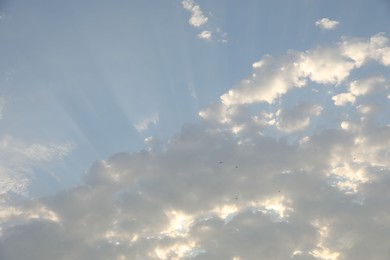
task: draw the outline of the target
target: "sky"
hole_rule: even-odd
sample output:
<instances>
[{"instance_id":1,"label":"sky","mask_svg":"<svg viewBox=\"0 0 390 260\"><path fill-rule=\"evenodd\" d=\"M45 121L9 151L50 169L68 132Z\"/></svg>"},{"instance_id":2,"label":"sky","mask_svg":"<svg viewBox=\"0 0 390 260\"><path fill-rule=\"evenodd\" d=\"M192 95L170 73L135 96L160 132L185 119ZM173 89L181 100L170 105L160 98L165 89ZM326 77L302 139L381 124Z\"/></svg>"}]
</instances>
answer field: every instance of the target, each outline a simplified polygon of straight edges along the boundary
<instances>
[{"instance_id":1,"label":"sky","mask_svg":"<svg viewBox=\"0 0 390 260\"><path fill-rule=\"evenodd\" d=\"M390 253L390 58L390 2L386 0L273 0L212 0L114 0L35 0L2 0L0 7L0 259L118 259L322 259L326 260L363 259L386 259Z\"/></svg>"}]
</instances>

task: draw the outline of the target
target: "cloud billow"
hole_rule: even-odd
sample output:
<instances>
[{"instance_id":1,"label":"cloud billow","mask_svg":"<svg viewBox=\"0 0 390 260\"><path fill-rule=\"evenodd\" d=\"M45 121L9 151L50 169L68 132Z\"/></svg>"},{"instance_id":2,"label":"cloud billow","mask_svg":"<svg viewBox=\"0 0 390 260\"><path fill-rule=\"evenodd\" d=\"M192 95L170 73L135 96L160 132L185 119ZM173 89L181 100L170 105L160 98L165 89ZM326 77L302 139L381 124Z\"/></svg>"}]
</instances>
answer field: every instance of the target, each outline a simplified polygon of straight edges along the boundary
<instances>
[{"instance_id":1,"label":"cloud billow","mask_svg":"<svg viewBox=\"0 0 390 260\"><path fill-rule=\"evenodd\" d=\"M270 259L386 259L390 247L388 226L389 198L388 194L390 167L389 159L390 139L388 90L389 80L385 75L361 78L351 75L353 71L371 65L367 61L375 62L386 69L389 50L386 37L382 33L367 39L344 38L336 45L317 47L305 52L290 52L279 58L266 57L253 65L253 74L226 93L217 101L200 112L201 124L183 126L182 130L170 140L163 150L142 151L134 154L116 154L105 160L96 162L87 175L83 185L53 196L20 203L4 198L2 202L0 253L0 259ZM303 93L311 93L310 100L305 100Z\"/></svg>"}]
</instances>

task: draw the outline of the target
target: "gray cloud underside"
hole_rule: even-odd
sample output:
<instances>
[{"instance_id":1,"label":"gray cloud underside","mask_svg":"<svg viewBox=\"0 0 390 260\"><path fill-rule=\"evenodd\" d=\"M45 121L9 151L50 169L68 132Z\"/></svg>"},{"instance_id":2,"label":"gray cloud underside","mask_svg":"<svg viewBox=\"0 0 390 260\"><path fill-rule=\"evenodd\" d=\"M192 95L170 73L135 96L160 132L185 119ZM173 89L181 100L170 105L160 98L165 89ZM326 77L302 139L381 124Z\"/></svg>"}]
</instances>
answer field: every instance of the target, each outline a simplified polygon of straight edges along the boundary
<instances>
[{"instance_id":1,"label":"gray cloud underside","mask_svg":"<svg viewBox=\"0 0 390 260\"><path fill-rule=\"evenodd\" d=\"M172 139L164 150L145 151L134 154L117 154L104 161L96 162L86 177L85 184L55 196L18 203L4 197L1 203L0 220L1 226L0 259L262 259L385 259L390 253L390 196L388 191L390 182L390 141L388 85L389 80L382 76L380 81L348 77L353 69L363 68L369 59L383 66L389 66L387 43L369 44L375 40L384 40L384 36L380 39L359 39L329 47L322 57L319 48L307 51L298 71L288 67L296 54L272 65L274 73L258 74L249 88L244 82L201 113L203 122L198 125L184 126L180 133ZM286 100L282 99L294 90L298 96L312 86L311 82L328 90L318 89L320 97L308 103ZM353 106L334 106L332 91L359 93ZM294 122L303 118L312 119L302 127L295 128ZM264 83L279 82L274 89L266 89ZM350 51L352 47L360 50L365 46L365 55ZM255 113L246 106L254 103L259 104ZM327 62L336 62L340 69L326 66ZM278 69L283 68L289 71L281 77ZM359 82L363 88L377 91L358 91ZM299 85L292 74L305 82ZM317 69L311 71L310 63ZM238 126L241 131L231 131ZM280 135L268 134L280 131ZM328 105L320 104L319 99Z\"/></svg>"}]
</instances>

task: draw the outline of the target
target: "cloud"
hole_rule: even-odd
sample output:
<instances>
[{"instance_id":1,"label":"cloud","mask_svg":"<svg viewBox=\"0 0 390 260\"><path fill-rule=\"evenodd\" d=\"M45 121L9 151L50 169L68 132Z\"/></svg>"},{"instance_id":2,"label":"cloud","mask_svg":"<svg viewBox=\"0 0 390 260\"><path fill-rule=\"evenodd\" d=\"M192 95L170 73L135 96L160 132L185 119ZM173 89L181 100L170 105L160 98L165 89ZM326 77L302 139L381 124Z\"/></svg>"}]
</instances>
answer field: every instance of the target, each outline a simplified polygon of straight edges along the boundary
<instances>
[{"instance_id":1,"label":"cloud","mask_svg":"<svg viewBox=\"0 0 390 260\"><path fill-rule=\"evenodd\" d=\"M54 161L61 160L65 157L68 156L75 147L75 144L70 142L60 143L50 143L46 144L38 143L27 144L21 140L11 136L5 136L0 139L0 194L4 194L10 191L19 194L24 195L28 193L28 186L32 178L34 178L34 168L47 164Z\"/></svg>"},{"instance_id":2,"label":"cloud","mask_svg":"<svg viewBox=\"0 0 390 260\"><path fill-rule=\"evenodd\" d=\"M34 168L47 164L53 161L60 160L66 156L75 148L75 144L70 142L60 143L51 143L47 144L37 143L27 144L21 140L11 135L7 135L3 136L0 136L0 197L9 192L20 195L28 195L28 187L32 178L34 178ZM0 119L3 119L3 112L6 101L5 98L0 97Z\"/></svg>"},{"instance_id":3,"label":"cloud","mask_svg":"<svg viewBox=\"0 0 390 260\"><path fill-rule=\"evenodd\" d=\"M182 3L183 8L191 13L189 21L190 26L194 27L199 29L208 25L209 17L205 16L199 4L198 4L193 0L183 0ZM218 28L210 28L204 29L197 34L197 38L202 40L209 41L213 40L213 34L216 41L222 43L227 43L227 32L222 32L221 28L217 27ZM213 14L210 12L210 16Z\"/></svg>"},{"instance_id":4,"label":"cloud","mask_svg":"<svg viewBox=\"0 0 390 260\"><path fill-rule=\"evenodd\" d=\"M290 52L279 58L265 57L253 65L253 75L241 82L218 100L200 112L202 120L198 125L187 125L161 149L153 149L132 154L121 153L95 163L86 176L84 184L54 196L18 203L4 195L0 215L1 226L0 259L253 259L386 259L390 245L388 230L390 159L389 94L387 73L375 76L380 82L370 84L373 77L362 77L356 70L373 64L351 59L341 51L346 46L343 41L337 44L314 48L305 52ZM338 106L332 102L333 92L348 93L356 90L350 86L358 86L353 107ZM374 60L385 71L389 70L378 55ZM369 90L359 91L367 86L380 86L380 91ZM319 70L308 71L307 61ZM149 137L146 141L153 145L156 141ZM340 66L337 70L324 63ZM360 43L371 41L363 38ZM377 46L379 51L387 47Z\"/></svg>"},{"instance_id":5,"label":"cloud","mask_svg":"<svg viewBox=\"0 0 390 260\"><path fill-rule=\"evenodd\" d=\"M329 47L317 47L313 49L301 54L301 59L299 63L300 68L302 72L305 76L309 78L313 81L322 84L339 84L348 77L351 70L356 66L354 62L351 61L345 57L340 52L339 48Z\"/></svg>"},{"instance_id":6,"label":"cloud","mask_svg":"<svg viewBox=\"0 0 390 260\"><path fill-rule=\"evenodd\" d=\"M200 27L207 23L208 19L203 13L199 5L195 4L196 3L192 0L183 0L182 3L183 8L191 12L191 16L189 20L189 24L192 26L196 27Z\"/></svg>"},{"instance_id":7,"label":"cloud","mask_svg":"<svg viewBox=\"0 0 390 260\"><path fill-rule=\"evenodd\" d=\"M385 91L388 87L386 80L383 76L373 76L375 77L371 77L352 81L349 87L350 93L356 96L366 95L375 92Z\"/></svg>"},{"instance_id":8,"label":"cloud","mask_svg":"<svg viewBox=\"0 0 390 260\"><path fill-rule=\"evenodd\" d=\"M323 18L315 22L315 25L323 29L328 30L336 28L339 24L339 22L334 20L331 20L327 18Z\"/></svg>"},{"instance_id":9,"label":"cloud","mask_svg":"<svg viewBox=\"0 0 390 260\"><path fill-rule=\"evenodd\" d=\"M297 92L301 91L312 82L318 84L330 86L345 83L353 70L361 67L371 61L373 61L385 66L390 66L387 62L387 55L389 47L387 38L381 32L368 39L343 37L340 42L329 46L318 46L303 52L291 51L278 58L266 56L252 65L253 69L252 75L243 80L220 97L220 102L213 105L214 109L206 108L200 111L199 115L206 120L210 119L231 124L235 111L241 111L242 107L254 104L274 104L289 92ZM382 76L374 76L366 83L359 83L352 81L350 89L352 93L335 97L337 104L344 104L346 96L352 101L351 94L356 96L356 88L353 84L380 84L385 85ZM382 85L382 89L387 88ZM341 98L345 99L341 103Z\"/></svg>"},{"instance_id":10,"label":"cloud","mask_svg":"<svg viewBox=\"0 0 390 260\"><path fill-rule=\"evenodd\" d=\"M3 119L3 112L6 101L5 98L1 97L0 98L0 120Z\"/></svg>"},{"instance_id":11,"label":"cloud","mask_svg":"<svg viewBox=\"0 0 390 260\"><path fill-rule=\"evenodd\" d=\"M296 62L295 63L296 58L293 54L279 59L275 59L269 56L264 57L262 60L253 64L253 72L252 76L244 80L234 88L228 91L228 92L221 96L221 102L228 107L245 104L250 104L264 101L265 102L272 103L279 96L284 94L291 88L295 86L299 87L304 85L305 83L302 79L302 74Z\"/></svg>"},{"instance_id":12,"label":"cloud","mask_svg":"<svg viewBox=\"0 0 390 260\"><path fill-rule=\"evenodd\" d=\"M212 36L212 32L207 30L205 30L198 34L198 37L205 40L210 40Z\"/></svg>"},{"instance_id":13,"label":"cloud","mask_svg":"<svg viewBox=\"0 0 390 260\"><path fill-rule=\"evenodd\" d=\"M341 54L353 60L358 67L363 65L366 61L372 60L377 61L386 66L390 66L390 48L388 44L389 40L383 33L379 33L368 39L344 37L340 45Z\"/></svg>"},{"instance_id":14,"label":"cloud","mask_svg":"<svg viewBox=\"0 0 390 260\"><path fill-rule=\"evenodd\" d=\"M158 123L159 119L159 117L157 113L155 113L148 117L146 117L137 122L134 126L138 132L142 132L148 129L151 124L157 125L156 124Z\"/></svg>"},{"instance_id":15,"label":"cloud","mask_svg":"<svg viewBox=\"0 0 390 260\"><path fill-rule=\"evenodd\" d=\"M292 132L304 129L310 124L310 116L319 116L323 109L321 106L308 103L300 103L290 109L286 109L284 108L280 109L276 112L277 120L276 125L278 129L284 132Z\"/></svg>"},{"instance_id":16,"label":"cloud","mask_svg":"<svg viewBox=\"0 0 390 260\"><path fill-rule=\"evenodd\" d=\"M354 104L356 99L355 95L354 95L350 93L343 93L336 95L332 97L332 101L333 100L335 105L338 106L344 106L348 104Z\"/></svg>"}]
</instances>

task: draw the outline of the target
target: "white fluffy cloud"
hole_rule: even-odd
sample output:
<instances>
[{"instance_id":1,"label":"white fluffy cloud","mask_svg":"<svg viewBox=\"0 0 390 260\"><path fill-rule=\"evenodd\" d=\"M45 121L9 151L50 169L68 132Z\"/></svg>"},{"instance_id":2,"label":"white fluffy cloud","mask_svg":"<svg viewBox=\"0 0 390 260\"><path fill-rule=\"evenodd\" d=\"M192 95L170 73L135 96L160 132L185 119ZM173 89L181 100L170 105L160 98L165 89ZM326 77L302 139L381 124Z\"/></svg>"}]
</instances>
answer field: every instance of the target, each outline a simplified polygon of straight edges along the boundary
<instances>
[{"instance_id":1,"label":"white fluffy cloud","mask_svg":"<svg viewBox=\"0 0 390 260\"><path fill-rule=\"evenodd\" d=\"M379 62L386 66L390 66L390 54L389 39L382 33L380 33L375 35L369 39L355 38L349 38L345 37L341 43L340 46L341 53L345 56L351 59L355 62L356 66L360 66L364 64L368 60L374 60Z\"/></svg>"},{"instance_id":2,"label":"white fluffy cloud","mask_svg":"<svg viewBox=\"0 0 390 260\"><path fill-rule=\"evenodd\" d=\"M5 197L0 212L1 228L0 259L279 259L386 259L390 245L388 228L390 164L389 90L386 86L390 80L385 76L375 76L379 82L351 75L353 70L366 64L344 55L341 51L347 46L343 43L299 53L289 53L279 59L267 57L254 64L254 74L225 94L219 100L200 112L203 121L197 125L186 126L161 150L142 151L134 154L117 154L103 161L96 162L87 175L84 185L56 195L19 204ZM334 106L332 90L357 96L353 107ZM381 85L381 91L363 90L365 86ZM379 54L375 59L381 66L386 65ZM318 69L309 71L308 63ZM317 87L316 93L306 89ZM380 45L379 51L387 47Z\"/></svg>"},{"instance_id":3,"label":"white fluffy cloud","mask_svg":"<svg viewBox=\"0 0 390 260\"><path fill-rule=\"evenodd\" d=\"M335 20L332 20L328 18L323 18L315 22L315 25L323 29L328 30L336 28L338 26L339 22Z\"/></svg>"},{"instance_id":4,"label":"white fluffy cloud","mask_svg":"<svg viewBox=\"0 0 390 260\"><path fill-rule=\"evenodd\" d=\"M200 29L206 27L208 24L209 18L203 12L199 4L198 4L193 0L183 0L182 3L183 8L191 13L191 15L188 22L189 22L190 26ZM227 43L227 34L221 30L222 29L218 27L211 28L208 25L207 28L200 31L197 36L200 40L211 41L214 37L217 42L223 43ZM211 11L210 14L211 16Z\"/></svg>"},{"instance_id":5,"label":"white fluffy cloud","mask_svg":"<svg viewBox=\"0 0 390 260\"><path fill-rule=\"evenodd\" d=\"M212 36L212 32L207 30L206 30L202 31L202 32L198 34L198 37L205 40L210 40Z\"/></svg>"},{"instance_id":6,"label":"white fluffy cloud","mask_svg":"<svg viewBox=\"0 0 390 260\"><path fill-rule=\"evenodd\" d=\"M375 77L371 77L358 80L355 80L350 83L349 89L350 93L356 96L366 95L375 92L380 92L387 89L388 87L386 80L383 76L373 76Z\"/></svg>"},{"instance_id":7,"label":"white fluffy cloud","mask_svg":"<svg viewBox=\"0 0 390 260\"><path fill-rule=\"evenodd\" d=\"M333 96L332 99L333 100L335 105L338 106L344 106L348 104L354 104L354 103L356 99L355 95L354 95L350 93L340 93L340 94Z\"/></svg>"},{"instance_id":8,"label":"white fluffy cloud","mask_svg":"<svg viewBox=\"0 0 390 260\"><path fill-rule=\"evenodd\" d=\"M189 23L191 26L198 27L202 26L207 23L208 19L203 13L199 5L195 4L196 3L192 0L185 0L183 1L182 2L183 8L191 12L191 16L189 20Z\"/></svg>"},{"instance_id":9,"label":"white fluffy cloud","mask_svg":"<svg viewBox=\"0 0 390 260\"><path fill-rule=\"evenodd\" d=\"M339 48L329 47L318 47L301 54L301 60L299 63L300 68L303 74L308 77L313 81L322 84L339 84L348 77L350 72L355 66L354 62L347 59L341 54Z\"/></svg>"},{"instance_id":10,"label":"white fluffy cloud","mask_svg":"<svg viewBox=\"0 0 390 260\"><path fill-rule=\"evenodd\" d=\"M381 89L388 89L383 76L374 76L370 79L362 79L354 80L349 83L347 81L352 71L357 68L361 67L370 60L375 61L385 66L389 66L389 64L383 60L387 60L387 54L389 47L387 38L381 33L367 39L360 39L343 37L340 42L333 45L315 47L303 52L290 51L285 55L279 58L275 58L267 56L252 65L253 69L252 75L243 80L227 92L221 96L219 104L214 104L217 109L206 108L200 112L200 116L205 119L211 118L220 122L230 123L235 111L242 111L238 107L248 106L252 104L265 103L273 105L288 92L297 91L308 86L312 82L326 86L339 86L342 84L350 84L350 88L346 89L347 93L333 98L337 105L349 103L353 103L353 96L359 95L358 89L371 88L382 84Z\"/></svg>"},{"instance_id":11,"label":"white fluffy cloud","mask_svg":"<svg viewBox=\"0 0 390 260\"><path fill-rule=\"evenodd\" d=\"M298 65L295 61L296 57L292 55L277 59L267 56L260 61L253 64L253 72L252 76L244 80L234 88L230 90L225 94L221 96L221 102L228 107L245 104L251 104L259 102L265 102L272 103L279 96L284 94L291 88L295 86L300 87L306 84L302 77L302 73Z\"/></svg>"}]
</instances>

